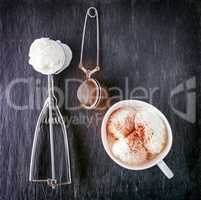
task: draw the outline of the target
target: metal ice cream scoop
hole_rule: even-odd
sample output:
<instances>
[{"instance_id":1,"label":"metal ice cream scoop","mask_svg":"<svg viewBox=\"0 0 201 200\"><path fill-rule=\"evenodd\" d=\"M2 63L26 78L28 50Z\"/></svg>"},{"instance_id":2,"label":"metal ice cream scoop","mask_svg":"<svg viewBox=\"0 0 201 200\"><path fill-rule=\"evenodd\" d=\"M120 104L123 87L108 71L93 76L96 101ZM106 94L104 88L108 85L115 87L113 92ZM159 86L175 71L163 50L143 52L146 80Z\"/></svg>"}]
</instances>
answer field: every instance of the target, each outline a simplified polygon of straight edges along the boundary
<instances>
[{"instance_id":1,"label":"metal ice cream scoop","mask_svg":"<svg viewBox=\"0 0 201 200\"><path fill-rule=\"evenodd\" d=\"M67 133L65 125L64 120L57 104L57 99L54 93L54 84L53 75L56 74L66 68L66 63L70 63L71 59L63 62L65 66L61 66L61 68L56 73L52 74L48 74L48 96L39 115L36 126L35 131L32 150L31 157L29 177L29 181L34 182L46 182L50 187L55 188L60 185L71 184L71 178L70 157L68 141ZM47 148L48 144L50 146L49 151L50 149L50 154L46 155ZM50 170L46 169L48 165L48 160L50 163ZM53 118L57 118L58 123L55 124ZM44 125L44 119L48 119L48 123ZM40 171L46 171L45 175L40 176L42 172ZM62 50L66 53L64 49Z\"/></svg>"}]
</instances>

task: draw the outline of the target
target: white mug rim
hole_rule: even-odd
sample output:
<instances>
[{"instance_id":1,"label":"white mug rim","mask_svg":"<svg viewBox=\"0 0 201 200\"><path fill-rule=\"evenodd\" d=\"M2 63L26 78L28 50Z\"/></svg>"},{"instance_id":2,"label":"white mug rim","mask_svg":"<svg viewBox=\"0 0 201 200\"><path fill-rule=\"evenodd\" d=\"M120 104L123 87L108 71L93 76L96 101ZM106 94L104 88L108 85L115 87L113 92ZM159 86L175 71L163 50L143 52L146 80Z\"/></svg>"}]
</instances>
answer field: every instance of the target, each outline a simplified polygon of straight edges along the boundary
<instances>
[{"instance_id":1,"label":"white mug rim","mask_svg":"<svg viewBox=\"0 0 201 200\"><path fill-rule=\"evenodd\" d=\"M119 165L124 168L132 170L142 170L150 168L157 165L160 162L166 157L170 150L172 146L172 139L173 141L172 134L172 130L168 121L164 114L158 109L154 106L150 104L143 101L137 100L124 100L116 103L109 108L105 114L103 120L102 119L101 132L101 137L104 148L107 153L112 160ZM165 124L167 131L168 138L167 143L163 151L154 159L142 165L136 166L131 166L124 163L117 159L112 153L109 146L107 138L107 134L106 125L109 117L113 111L121 107L125 106L129 106L134 107L133 104L141 104L141 106L144 106L149 107L152 109L161 117Z\"/></svg>"}]
</instances>

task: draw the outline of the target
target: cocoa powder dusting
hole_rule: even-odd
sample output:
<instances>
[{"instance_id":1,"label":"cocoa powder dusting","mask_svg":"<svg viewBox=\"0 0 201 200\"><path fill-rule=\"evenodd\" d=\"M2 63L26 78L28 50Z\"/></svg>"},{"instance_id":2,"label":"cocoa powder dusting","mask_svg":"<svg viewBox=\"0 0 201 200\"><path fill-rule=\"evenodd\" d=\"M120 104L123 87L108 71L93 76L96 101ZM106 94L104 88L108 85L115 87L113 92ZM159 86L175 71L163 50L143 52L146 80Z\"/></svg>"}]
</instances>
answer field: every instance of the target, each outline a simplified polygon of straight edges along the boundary
<instances>
[{"instance_id":1,"label":"cocoa powder dusting","mask_svg":"<svg viewBox=\"0 0 201 200\"><path fill-rule=\"evenodd\" d=\"M145 135L145 126L142 124L136 124L134 131L127 136L128 142L129 147L131 151L138 151L142 149L143 147L144 149Z\"/></svg>"}]
</instances>

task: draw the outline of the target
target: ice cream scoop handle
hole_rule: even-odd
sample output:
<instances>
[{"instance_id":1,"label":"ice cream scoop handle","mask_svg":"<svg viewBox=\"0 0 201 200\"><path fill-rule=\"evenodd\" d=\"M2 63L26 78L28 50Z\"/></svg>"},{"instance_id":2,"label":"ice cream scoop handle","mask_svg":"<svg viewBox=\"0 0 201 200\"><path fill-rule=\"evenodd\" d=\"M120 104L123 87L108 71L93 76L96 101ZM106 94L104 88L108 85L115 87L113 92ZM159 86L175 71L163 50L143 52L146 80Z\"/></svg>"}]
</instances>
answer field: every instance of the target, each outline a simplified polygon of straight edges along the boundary
<instances>
[{"instance_id":1,"label":"ice cream scoop handle","mask_svg":"<svg viewBox=\"0 0 201 200\"><path fill-rule=\"evenodd\" d=\"M166 165L166 164L163 160L161 161L157 164L158 166L168 179L171 179L174 175L170 168Z\"/></svg>"}]
</instances>

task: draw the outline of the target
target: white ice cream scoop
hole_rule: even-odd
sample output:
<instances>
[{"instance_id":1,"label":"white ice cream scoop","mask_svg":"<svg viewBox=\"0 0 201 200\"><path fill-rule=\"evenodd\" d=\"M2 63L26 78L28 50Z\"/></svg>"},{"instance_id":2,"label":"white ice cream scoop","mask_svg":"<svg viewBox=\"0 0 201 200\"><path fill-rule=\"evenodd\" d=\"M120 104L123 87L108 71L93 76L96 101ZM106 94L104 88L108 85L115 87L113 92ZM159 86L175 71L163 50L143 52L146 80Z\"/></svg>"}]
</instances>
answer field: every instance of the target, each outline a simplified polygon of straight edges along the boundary
<instances>
[{"instance_id":1,"label":"white ice cream scoop","mask_svg":"<svg viewBox=\"0 0 201 200\"><path fill-rule=\"evenodd\" d=\"M108 132L114 136L114 137L118 139L126 137L126 136L132 132L135 126L134 122L135 116L135 111L133 108L129 107L123 107L125 108L120 108L113 112L110 117L108 121L108 125L107 126Z\"/></svg>"},{"instance_id":2,"label":"white ice cream scoop","mask_svg":"<svg viewBox=\"0 0 201 200\"><path fill-rule=\"evenodd\" d=\"M164 123L162 119L156 114L155 113L148 110L138 111L135 117L135 121L138 123L141 123L146 125L146 133L148 138L145 144L145 146L148 150L149 152L153 154L157 154L161 152L165 146L166 145L167 137L167 131Z\"/></svg>"},{"instance_id":3,"label":"white ice cream scoop","mask_svg":"<svg viewBox=\"0 0 201 200\"><path fill-rule=\"evenodd\" d=\"M136 151L132 151L129 147L127 139L122 139L118 140L113 144L112 149L113 154L122 161L130 165L140 165L146 162L147 157L147 153L145 149L143 147L139 149Z\"/></svg>"},{"instance_id":4,"label":"white ice cream scoop","mask_svg":"<svg viewBox=\"0 0 201 200\"><path fill-rule=\"evenodd\" d=\"M29 58L29 64L32 65L35 70L43 74L47 75L60 73L62 71L67 67L68 67L71 61L72 57L72 52L69 46L60 42L61 41L56 41L49 38L39 38L41 39L36 39L31 45L29 53L30 60Z\"/></svg>"}]
</instances>

